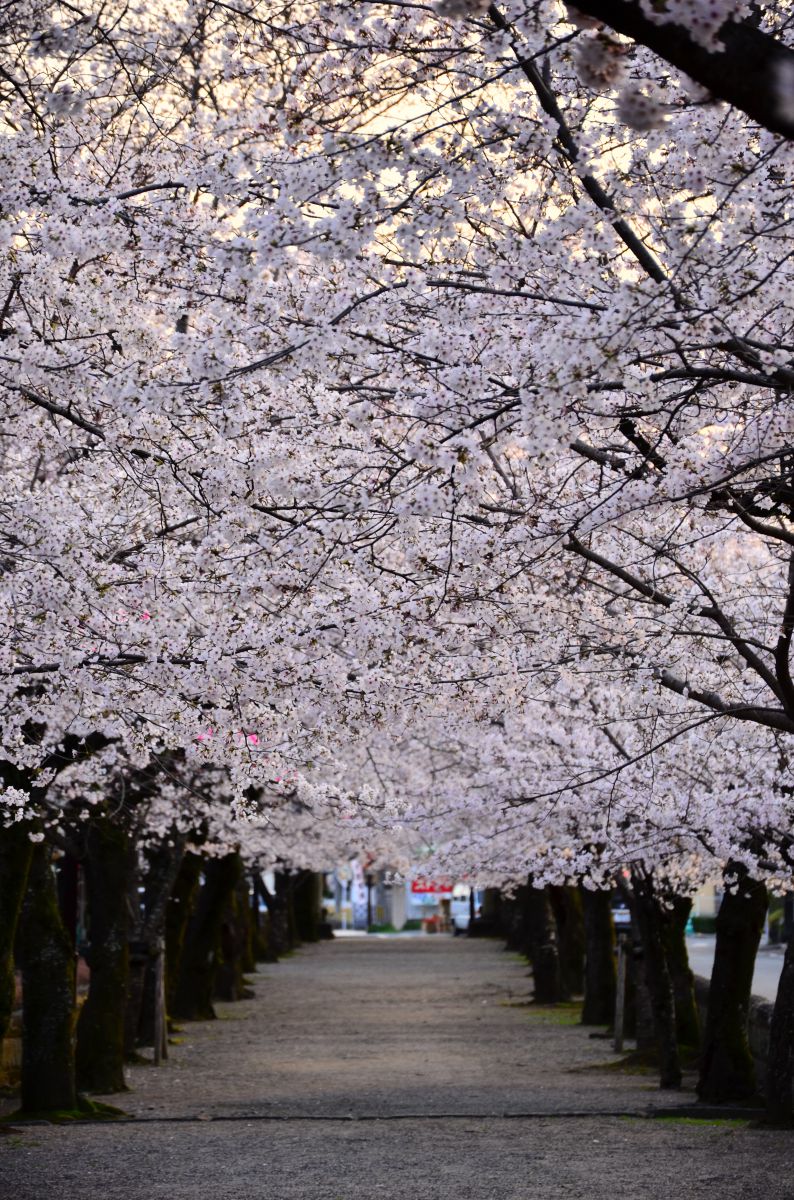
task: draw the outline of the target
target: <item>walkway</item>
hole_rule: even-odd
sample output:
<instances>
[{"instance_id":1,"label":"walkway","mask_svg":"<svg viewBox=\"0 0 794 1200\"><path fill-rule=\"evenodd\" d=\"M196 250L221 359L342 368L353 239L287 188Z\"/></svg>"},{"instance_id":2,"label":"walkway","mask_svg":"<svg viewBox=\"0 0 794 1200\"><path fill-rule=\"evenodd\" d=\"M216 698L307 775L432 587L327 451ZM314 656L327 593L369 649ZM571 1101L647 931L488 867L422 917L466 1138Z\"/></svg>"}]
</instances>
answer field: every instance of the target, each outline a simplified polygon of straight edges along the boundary
<instances>
[{"instance_id":1,"label":"walkway","mask_svg":"<svg viewBox=\"0 0 794 1200\"><path fill-rule=\"evenodd\" d=\"M350 939L308 948L282 963L261 968L254 1000L219 1007L222 1020L189 1026L166 1068L135 1067L123 1106L136 1119L110 1125L24 1127L0 1140L0 1197L18 1200L242 1200L648 1200L692 1200L719 1195L721 1200L791 1200L791 1135L645 1118L646 1111L692 1098L660 1093L651 1077L593 1069L614 1060L607 1042L590 1038L568 1012L532 1009L526 966L492 942L440 937L408 939Z\"/></svg>"}]
</instances>

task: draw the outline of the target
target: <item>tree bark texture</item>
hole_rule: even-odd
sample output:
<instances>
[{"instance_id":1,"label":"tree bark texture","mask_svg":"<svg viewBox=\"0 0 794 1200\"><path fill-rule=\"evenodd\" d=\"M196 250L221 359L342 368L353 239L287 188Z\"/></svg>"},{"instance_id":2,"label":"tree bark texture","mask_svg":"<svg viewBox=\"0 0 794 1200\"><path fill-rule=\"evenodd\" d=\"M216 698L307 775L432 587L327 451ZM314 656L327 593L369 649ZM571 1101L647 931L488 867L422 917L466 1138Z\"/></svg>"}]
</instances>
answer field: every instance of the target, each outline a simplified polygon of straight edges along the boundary
<instances>
[{"instance_id":1,"label":"tree bark texture","mask_svg":"<svg viewBox=\"0 0 794 1200\"><path fill-rule=\"evenodd\" d=\"M295 920L295 932L298 942L314 943L320 941L320 931L322 896L322 875L317 872L302 871L295 877L293 887L293 901Z\"/></svg>"},{"instance_id":2,"label":"tree bark texture","mask_svg":"<svg viewBox=\"0 0 794 1200\"><path fill-rule=\"evenodd\" d=\"M692 906L691 897L671 896L664 910L664 929L665 951L673 986L674 996L677 1040L680 1046L696 1050L700 1047L700 1022L694 987L694 975L689 964L685 933Z\"/></svg>"},{"instance_id":3,"label":"tree bark texture","mask_svg":"<svg viewBox=\"0 0 794 1200\"><path fill-rule=\"evenodd\" d=\"M659 1065L660 1086L665 1089L680 1089L682 1078L677 1037L674 991L665 949L665 919L660 899L650 876L635 871L632 875L633 906L643 945L645 976L649 991L653 1016L655 1039Z\"/></svg>"},{"instance_id":4,"label":"tree bark texture","mask_svg":"<svg viewBox=\"0 0 794 1200\"><path fill-rule=\"evenodd\" d=\"M135 883L135 848L128 831L104 815L91 820L86 839L85 875L87 891L90 927L88 962L91 974L88 995L80 1013L77 1042L77 1072L79 1087L91 1091L108 1093L126 1090L124 1075L125 1047L125 1010L129 978L130 889Z\"/></svg>"},{"instance_id":5,"label":"tree bark texture","mask_svg":"<svg viewBox=\"0 0 794 1200\"><path fill-rule=\"evenodd\" d=\"M56 885L49 847L43 842L36 845L31 858L27 889L18 930L17 947L23 978L23 1032L21 1106L25 1113L41 1114L75 1110L77 1103L75 1076L75 964L73 947L60 915Z\"/></svg>"},{"instance_id":6,"label":"tree bark texture","mask_svg":"<svg viewBox=\"0 0 794 1200\"><path fill-rule=\"evenodd\" d=\"M593 891L582 888L582 897L585 939L585 987L582 1020L583 1024L602 1025L611 1025L614 1017L616 986L615 941L614 925L611 912L611 893L604 891Z\"/></svg>"},{"instance_id":7,"label":"tree bark texture","mask_svg":"<svg viewBox=\"0 0 794 1200\"><path fill-rule=\"evenodd\" d=\"M730 863L725 874L739 880L736 889L725 893L718 913L715 954L710 983L698 1091L700 1099L714 1103L748 1100L755 1097L757 1090L755 1067L748 1039L748 1017L755 960L769 900L764 885L749 878L745 866Z\"/></svg>"},{"instance_id":8,"label":"tree bark texture","mask_svg":"<svg viewBox=\"0 0 794 1200\"><path fill-rule=\"evenodd\" d=\"M180 971L173 1002L173 1015L179 1019L191 1020L213 1019L215 1014L212 1002L220 954L220 934L226 906L237 884L240 873L240 858L235 852L221 858L207 859L204 863L205 880L186 931Z\"/></svg>"},{"instance_id":9,"label":"tree bark texture","mask_svg":"<svg viewBox=\"0 0 794 1200\"><path fill-rule=\"evenodd\" d=\"M525 905L528 955L532 966L534 986L534 1002L540 1004L552 1004L560 1002L563 998L562 980L556 922L547 888L537 888L529 886L526 893Z\"/></svg>"},{"instance_id":10,"label":"tree bark texture","mask_svg":"<svg viewBox=\"0 0 794 1200\"><path fill-rule=\"evenodd\" d=\"M6 1033L13 1010L15 991L14 943L26 892L34 845L29 836L30 826L28 822L18 822L13 825L0 828L0 1043Z\"/></svg>"},{"instance_id":11,"label":"tree bark texture","mask_svg":"<svg viewBox=\"0 0 794 1200\"><path fill-rule=\"evenodd\" d=\"M202 861L201 855L190 852L183 857L166 906L166 1006L170 1015L173 1011L180 976L186 935L199 892Z\"/></svg>"},{"instance_id":12,"label":"tree bark texture","mask_svg":"<svg viewBox=\"0 0 794 1200\"><path fill-rule=\"evenodd\" d=\"M136 1045L154 1046L156 1034L156 1013L160 1000L158 986L158 954L166 934L166 913L171 893L179 874L187 839L185 834L176 833L147 853L142 918L134 936L145 953L143 976L139 993L134 995L131 988L128 995L125 1042L127 1055L131 1053Z\"/></svg>"},{"instance_id":13,"label":"tree bark texture","mask_svg":"<svg viewBox=\"0 0 794 1200\"><path fill-rule=\"evenodd\" d=\"M788 939L782 972L780 977L771 1025L766 1080L767 1120L775 1124L789 1127L794 1124L794 939Z\"/></svg>"},{"instance_id":14,"label":"tree bark texture","mask_svg":"<svg viewBox=\"0 0 794 1200\"><path fill-rule=\"evenodd\" d=\"M585 949L585 934L582 898L578 887L564 886L551 886L548 891L557 926L562 992L566 999L583 995L584 989Z\"/></svg>"},{"instance_id":15,"label":"tree bark texture","mask_svg":"<svg viewBox=\"0 0 794 1200\"><path fill-rule=\"evenodd\" d=\"M248 901L248 883L240 860L237 883L226 903L220 930L218 966L215 987L215 995L218 1000L235 1001L250 997L254 994L246 985L244 975L246 970L255 970L250 947L250 907Z\"/></svg>"}]
</instances>

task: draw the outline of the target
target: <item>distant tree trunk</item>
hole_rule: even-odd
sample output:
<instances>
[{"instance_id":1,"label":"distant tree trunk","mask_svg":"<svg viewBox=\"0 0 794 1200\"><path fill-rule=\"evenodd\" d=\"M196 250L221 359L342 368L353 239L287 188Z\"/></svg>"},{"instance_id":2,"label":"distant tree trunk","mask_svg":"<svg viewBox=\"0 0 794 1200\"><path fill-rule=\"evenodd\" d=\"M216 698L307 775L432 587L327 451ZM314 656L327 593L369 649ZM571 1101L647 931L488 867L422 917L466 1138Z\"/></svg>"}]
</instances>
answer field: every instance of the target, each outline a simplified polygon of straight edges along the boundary
<instances>
[{"instance_id":1,"label":"distant tree trunk","mask_svg":"<svg viewBox=\"0 0 794 1200\"><path fill-rule=\"evenodd\" d=\"M19 925L17 948L23 976L23 1039L21 1105L23 1111L32 1115L75 1110L77 1103L75 1076L74 1037L75 1026L74 951L60 914L50 849L44 842L36 845L31 858L27 889Z\"/></svg>"},{"instance_id":2,"label":"distant tree trunk","mask_svg":"<svg viewBox=\"0 0 794 1200\"><path fill-rule=\"evenodd\" d=\"M166 989L166 1005L169 1015L173 1013L183 956L186 934L199 892L202 861L201 855L189 851L182 859L177 875L166 905L166 962L165 967Z\"/></svg>"},{"instance_id":3,"label":"distant tree trunk","mask_svg":"<svg viewBox=\"0 0 794 1200\"><path fill-rule=\"evenodd\" d=\"M322 875L312 871L302 871L295 878L293 889L293 900L296 937L299 942L313 943L320 941L320 930L322 895Z\"/></svg>"},{"instance_id":4,"label":"distant tree trunk","mask_svg":"<svg viewBox=\"0 0 794 1200\"><path fill-rule=\"evenodd\" d=\"M173 1015L178 1019L194 1020L214 1019L213 999L220 949L220 935L225 909L238 881L241 868L239 854L233 853L220 858L206 859L204 865L205 882L200 892L186 933L180 972L173 1003Z\"/></svg>"},{"instance_id":5,"label":"distant tree trunk","mask_svg":"<svg viewBox=\"0 0 794 1200\"><path fill-rule=\"evenodd\" d=\"M7 827L0 827L0 1043L5 1035L13 1011L15 992L14 944L27 886L34 844L30 839L31 828L29 822L20 822Z\"/></svg>"},{"instance_id":6,"label":"distant tree trunk","mask_svg":"<svg viewBox=\"0 0 794 1200\"><path fill-rule=\"evenodd\" d=\"M499 934L502 929L504 898L498 888L487 888L483 891L481 920L485 928L493 935Z\"/></svg>"},{"instance_id":7,"label":"distant tree trunk","mask_svg":"<svg viewBox=\"0 0 794 1200\"><path fill-rule=\"evenodd\" d=\"M700 1043L700 1023L694 987L694 975L689 964L685 933L692 906L692 898L676 895L671 897L664 913L665 952L673 985L675 1009L677 1039L680 1046L696 1050Z\"/></svg>"},{"instance_id":8,"label":"distant tree trunk","mask_svg":"<svg viewBox=\"0 0 794 1200\"><path fill-rule=\"evenodd\" d=\"M527 923L528 949L534 981L534 1002L541 1004L558 1003L563 997L561 972L556 924L547 888L538 888L530 886L527 890L525 904Z\"/></svg>"},{"instance_id":9,"label":"distant tree trunk","mask_svg":"<svg viewBox=\"0 0 794 1200\"><path fill-rule=\"evenodd\" d=\"M634 1036L637 1051L642 1054L657 1054L657 1045L651 994L647 979L645 952L639 935L633 928L629 946L630 956L627 986L626 1021L625 1027L627 1036Z\"/></svg>"},{"instance_id":10,"label":"distant tree trunk","mask_svg":"<svg viewBox=\"0 0 794 1200\"><path fill-rule=\"evenodd\" d=\"M513 952L528 955L529 946L528 942L526 905L528 887L522 884L510 897L503 897L501 901L500 910L502 930L506 943L506 949Z\"/></svg>"},{"instance_id":11,"label":"distant tree trunk","mask_svg":"<svg viewBox=\"0 0 794 1200\"><path fill-rule=\"evenodd\" d=\"M255 937L256 931L253 909L251 903L251 889L248 875L243 870L238 886L237 891L242 939L241 960L241 969L243 973L255 972L257 961L255 950Z\"/></svg>"},{"instance_id":12,"label":"distant tree trunk","mask_svg":"<svg viewBox=\"0 0 794 1200\"><path fill-rule=\"evenodd\" d=\"M216 998L227 1001L235 1001L245 998L249 998L254 994L245 986L244 971L256 969L251 956L250 939L250 912L247 880L239 861L239 879L227 902L221 924L219 944L220 950L215 987Z\"/></svg>"},{"instance_id":13,"label":"distant tree trunk","mask_svg":"<svg viewBox=\"0 0 794 1200\"><path fill-rule=\"evenodd\" d=\"M729 863L725 875L739 881L735 889L725 893L717 916L715 957L711 976L698 1091L701 1100L712 1102L748 1100L756 1096L757 1087L754 1063L748 1040L749 1007L756 954L762 933L768 900L765 886L750 878L743 864Z\"/></svg>"},{"instance_id":14,"label":"distant tree trunk","mask_svg":"<svg viewBox=\"0 0 794 1200\"><path fill-rule=\"evenodd\" d=\"M125 1047L125 1008L127 996L129 963L128 938L130 923L129 893L135 879L135 848L127 830L105 817L95 817L90 823L86 840L85 874L90 918L90 947L88 957L90 980L88 996L80 1012L77 1041L77 1074L79 1087L90 1091L108 1093L126 1090L124 1075Z\"/></svg>"},{"instance_id":15,"label":"distant tree trunk","mask_svg":"<svg viewBox=\"0 0 794 1200\"><path fill-rule=\"evenodd\" d=\"M582 899L578 888L569 886L554 886L549 888L549 895L557 926L562 992L566 1000L584 993L585 946L585 935Z\"/></svg>"},{"instance_id":16,"label":"distant tree trunk","mask_svg":"<svg viewBox=\"0 0 794 1200\"><path fill-rule=\"evenodd\" d=\"M615 935L611 911L611 893L606 891L593 891L583 887L582 893L585 939L585 990L582 1023L596 1025L611 1025L614 1017L616 988Z\"/></svg>"},{"instance_id":17,"label":"distant tree trunk","mask_svg":"<svg viewBox=\"0 0 794 1200\"><path fill-rule=\"evenodd\" d=\"M277 958L294 948L294 919L291 915L292 909L290 880L287 872L277 871L275 875L275 886L274 893L268 893L268 904L270 916L271 948Z\"/></svg>"},{"instance_id":18,"label":"distant tree trunk","mask_svg":"<svg viewBox=\"0 0 794 1200\"><path fill-rule=\"evenodd\" d=\"M771 1025L766 1079L767 1120L777 1125L791 1126L794 1122L794 939L790 938L787 944L782 972L780 977Z\"/></svg>"},{"instance_id":19,"label":"distant tree trunk","mask_svg":"<svg viewBox=\"0 0 794 1200\"><path fill-rule=\"evenodd\" d=\"M262 961L271 962L279 961L273 932L274 926L273 922L274 918L275 898L267 888L260 872L255 875L254 884L257 898L261 898L267 907L266 913L259 913L260 921L259 927L260 931L259 944L263 952Z\"/></svg>"},{"instance_id":20,"label":"distant tree trunk","mask_svg":"<svg viewBox=\"0 0 794 1200\"><path fill-rule=\"evenodd\" d=\"M651 876L638 871L632 873L633 905L643 945L645 976L649 991L653 1015L655 1039L659 1062L660 1086L665 1089L680 1089L682 1078L677 1039L674 991L665 950L664 914Z\"/></svg>"},{"instance_id":21,"label":"distant tree trunk","mask_svg":"<svg viewBox=\"0 0 794 1200\"><path fill-rule=\"evenodd\" d=\"M253 957L255 962L266 962L271 960L269 925L269 913L260 910L260 898L266 902L258 871L253 871L251 878L252 892L250 901L251 905L252 949Z\"/></svg>"}]
</instances>

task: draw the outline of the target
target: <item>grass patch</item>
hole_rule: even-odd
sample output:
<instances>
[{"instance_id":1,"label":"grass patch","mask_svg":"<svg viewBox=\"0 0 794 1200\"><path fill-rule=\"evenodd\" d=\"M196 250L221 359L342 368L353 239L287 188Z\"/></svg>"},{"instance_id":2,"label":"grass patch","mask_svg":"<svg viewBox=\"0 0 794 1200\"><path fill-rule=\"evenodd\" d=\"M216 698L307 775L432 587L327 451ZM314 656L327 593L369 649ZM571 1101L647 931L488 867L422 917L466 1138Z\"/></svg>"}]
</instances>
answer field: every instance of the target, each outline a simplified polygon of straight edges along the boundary
<instances>
[{"instance_id":1,"label":"grass patch","mask_svg":"<svg viewBox=\"0 0 794 1200\"><path fill-rule=\"evenodd\" d=\"M705 1118L685 1117L672 1115L654 1116L653 1120L669 1124L673 1123L686 1126L737 1129L749 1128L750 1123L749 1119L737 1118Z\"/></svg>"},{"instance_id":2,"label":"grass patch","mask_svg":"<svg viewBox=\"0 0 794 1200\"><path fill-rule=\"evenodd\" d=\"M555 1005L538 1005L533 1002L527 1003L527 1016L530 1021L545 1025L549 1025L569 1027L581 1024L582 1003L578 1000L568 1002L562 1002Z\"/></svg>"},{"instance_id":3,"label":"grass patch","mask_svg":"<svg viewBox=\"0 0 794 1200\"><path fill-rule=\"evenodd\" d=\"M639 1051L635 1050L616 1060L599 1063L591 1064L573 1069L573 1073L586 1072L603 1072L633 1075L648 1075L656 1073L658 1069L658 1062L653 1051Z\"/></svg>"},{"instance_id":4,"label":"grass patch","mask_svg":"<svg viewBox=\"0 0 794 1200\"><path fill-rule=\"evenodd\" d=\"M111 1120L128 1115L121 1109L100 1101L92 1100L85 1096L79 1096L76 1108L34 1111L20 1109L13 1113L0 1117L0 1121L11 1123L20 1120L41 1120L56 1124L66 1124L83 1120Z\"/></svg>"}]
</instances>

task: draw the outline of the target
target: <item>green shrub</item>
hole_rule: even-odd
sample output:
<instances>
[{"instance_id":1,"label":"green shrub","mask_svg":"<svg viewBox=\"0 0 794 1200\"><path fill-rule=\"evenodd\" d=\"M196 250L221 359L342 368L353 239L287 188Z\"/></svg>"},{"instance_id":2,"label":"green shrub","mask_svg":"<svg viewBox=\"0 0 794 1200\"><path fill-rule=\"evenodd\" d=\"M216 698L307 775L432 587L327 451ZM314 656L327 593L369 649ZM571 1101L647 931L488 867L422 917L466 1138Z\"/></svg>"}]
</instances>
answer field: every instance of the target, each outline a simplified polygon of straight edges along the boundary
<instances>
[{"instance_id":1,"label":"green shrub","mask_svg":"<svg viewBox=\"0 0 794 1200\"><path fill-rule=\"evenodd\" d=\"M406 920L403 926L403 932L412 932L421 931L422 925L422 920L419 918L412 918L407 920Z\"/></svg>"},{"instance_id":2,"label":"green shrub","mask_svg":"<svg viewBox=\"0 0 794 1200\"><path fill-rule=\"evenodd\" d=\"M716 916L692 916L692 928L695 933L706 933L710 934L716 932Z\"/></svg>"}]
</instances>

